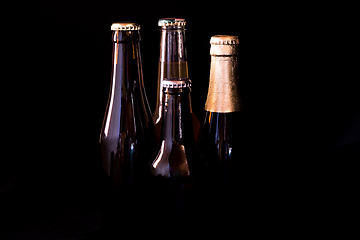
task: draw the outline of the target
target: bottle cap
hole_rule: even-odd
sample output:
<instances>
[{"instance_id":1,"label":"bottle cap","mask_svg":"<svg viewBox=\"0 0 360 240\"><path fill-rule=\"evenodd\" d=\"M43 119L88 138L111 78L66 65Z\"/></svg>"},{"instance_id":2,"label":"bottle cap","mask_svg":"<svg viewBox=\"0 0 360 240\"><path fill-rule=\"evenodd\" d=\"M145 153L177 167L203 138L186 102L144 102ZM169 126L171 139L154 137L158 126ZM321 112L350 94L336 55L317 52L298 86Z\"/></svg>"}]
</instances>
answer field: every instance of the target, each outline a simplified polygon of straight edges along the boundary
<instances>
[{"instance_id":1,"label":"bottle cap","mask_svg":"<svg viewBox=\"0 0 360 240\"><path fill-rule=\"evenodd\" d=\"M158 26L185 26L186 24L186 23L185 19L177 18L161 18L163 19L159 19L158 24Z\"/></svg>"},{"instance_id":2,"label":"bottle cap","mask_svg":"<svg viewBox=\"0 0 360 240\"><path fill-rule=\"evenodd\" d=\"M216 35L211 37L210 42L211 46L210 51L210 55L237 55L238 53L238 49L239 41L238 36L226 35Z\"/></svg>"},{"instance_id":3,"label":"bottle cap","mask_svg":"<svg viewBox=\"0 0 360 240\"><path fill-rule=\"evenodd\" d=\"M191 80L187 78L181 78L169 79L165 78L162 82L163 89L164 88L190 88L191 86Z\"/></svg>"},{"instance_id":4,"label":"bottle cap","mask_svg":"<svg viewBox=\"0 0 360 240\"><path fill-rule=\"evenodd\" d=\"M113 23L111 26L111 30L130 31L128 30L140 30L140 25L138 23L134 22L116 22L118 23Z\"/></svg>"},{"instance_id":5,"label":"bottle cap","mask_svg":"<svg viewBox=\"0 0 360 240\"><path fill-rule=\"evenodd\" d=\"M214 35L216 36L212 36L210 40L210 44L215 45L238 45L239 43L239 41L238 36L226 35Z\"/></svg>"}]
</instances>

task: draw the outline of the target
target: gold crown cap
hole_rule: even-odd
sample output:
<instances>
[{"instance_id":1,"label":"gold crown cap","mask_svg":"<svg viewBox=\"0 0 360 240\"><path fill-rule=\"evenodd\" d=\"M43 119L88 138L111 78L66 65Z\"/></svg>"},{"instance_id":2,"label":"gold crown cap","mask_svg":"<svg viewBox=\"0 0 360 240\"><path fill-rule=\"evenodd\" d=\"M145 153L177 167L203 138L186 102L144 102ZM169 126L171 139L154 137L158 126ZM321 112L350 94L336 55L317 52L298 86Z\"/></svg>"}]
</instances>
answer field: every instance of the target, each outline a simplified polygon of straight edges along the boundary
<instances>
[{"instance_id":1,"label":"gold crown cap","mask_svg":"<svg viewBox=\"0 0 360 240\"><path fill-rule=\"evenodd\" d=\"M140 25L138 23L134 22L116 22L111 25L111 30L118 30L122 31L135 30L140 30Z\"/></svg>"},{"instance_id":2,"label":"gold crown cap","mask_svg":"<svg viewBox=\"0 0 360 240\"><path fill-rule=\"evenodd\" d=\"M182 26L186 25L186 23L185 19L179 18L160 18L158 22L158 26Z\"/></svg>"},{"instance_id":3,"label":"gold crown cap","mask_svg":"<svg viewBox=\"0 0 360 240\"><path fill-rule=\"evenodd\" d=\"M226 35L214 35L216 36L212 36L210 40L210 44L215 45L238 45L239 43L239 41L238 36Z\"/></svg>"},{"instance_id":4,"label":"gold crown cap","mask_svg":"<svg viewBox=\"0 0 360 240\"><path fill-rule=\"evenodd\" d=\"M187 78L179 78L169 79L165 78L162 82L163 89L164 88L187 88L191 87L191 80Z\"/></svg>"}]
</instances>

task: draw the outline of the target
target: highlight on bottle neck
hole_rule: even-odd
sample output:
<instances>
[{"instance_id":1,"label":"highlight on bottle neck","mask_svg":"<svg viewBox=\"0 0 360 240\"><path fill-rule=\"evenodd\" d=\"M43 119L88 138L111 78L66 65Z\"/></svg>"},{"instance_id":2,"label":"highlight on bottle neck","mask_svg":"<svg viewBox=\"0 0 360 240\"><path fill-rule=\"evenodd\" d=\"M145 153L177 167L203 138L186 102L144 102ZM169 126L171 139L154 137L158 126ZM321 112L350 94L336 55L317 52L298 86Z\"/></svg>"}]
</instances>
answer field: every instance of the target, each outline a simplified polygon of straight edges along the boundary
<instances>
[{"instance_id":1,"label":"highlight on bottle neck","mask_svg":"<svg viewBox=\"0 0 360 240\"><path fill-rule=\"evenodd\" d=\"M111 25L111 29L113 32L112 38L113 42L119 43L120 42L139 41L141 40L140 35L140 26L139 24L135 22L124 21L122 22L118 22L114 23Z\"/></svg>"},{"instance_id":2,"label":"highlight on bottle neck","mask_svg":"<svg viewBox=\"0 0 360 240\"><path fill-rule=\"evenodd\" d=\"M210 42L211 46L210 51L210 55L215 56L228 56L237 55L238 53L238 49L239 41L238 36L226 35L216 35L212 37L211 36Z\"/></svg>"},{"instance_id":3,"label":"highlight on bottle neck","mask_svg":"<svg viewBox=\"0 0 360 240\"><path fill-rule=\"evenodd\" d=\"M191 90L191 80L187 78L174 78L170 79L164 79L162 84L164 100L163 98L163 109L162 116L163 120L162 127L162 139L171 139L177 142L183 141L183 138L190 139L193 137L193 132L192 121L191 117L192 111L190 94Z\"/></svg>"}]
</instances>

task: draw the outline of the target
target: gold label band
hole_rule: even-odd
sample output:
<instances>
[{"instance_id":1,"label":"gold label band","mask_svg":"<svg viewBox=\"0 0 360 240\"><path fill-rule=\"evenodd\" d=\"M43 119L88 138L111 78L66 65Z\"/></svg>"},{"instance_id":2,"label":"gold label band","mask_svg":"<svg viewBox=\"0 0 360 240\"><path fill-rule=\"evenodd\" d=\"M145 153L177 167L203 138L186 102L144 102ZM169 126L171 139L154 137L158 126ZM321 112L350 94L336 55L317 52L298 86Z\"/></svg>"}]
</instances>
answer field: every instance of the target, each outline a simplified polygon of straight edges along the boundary
<instances>
[{"instance_id":1,"label":"gold label band","mask_svg":"<svg viewBox=\"0 0 360 240\"><path fill-rule=\"evenodd\" d=\"M210 50L210 55L220 55L218 56L225 55L237 55L238 53L238 45L218 45L212 44Z\"/></svg>"},{"instance_id":2,"label":"gold label band","mask_svg":"<svg viewBox=\"0 0 360 240\"><path fill-rule=\"evenodd\" d=\"M206 111L223 113L230 112L240 111L242 109L242 105L238 85L238 66L236 56L216 56L212 55L211 58L211 62L210 77L208 93L205 108Z\"/></svg>"}]
</instances>

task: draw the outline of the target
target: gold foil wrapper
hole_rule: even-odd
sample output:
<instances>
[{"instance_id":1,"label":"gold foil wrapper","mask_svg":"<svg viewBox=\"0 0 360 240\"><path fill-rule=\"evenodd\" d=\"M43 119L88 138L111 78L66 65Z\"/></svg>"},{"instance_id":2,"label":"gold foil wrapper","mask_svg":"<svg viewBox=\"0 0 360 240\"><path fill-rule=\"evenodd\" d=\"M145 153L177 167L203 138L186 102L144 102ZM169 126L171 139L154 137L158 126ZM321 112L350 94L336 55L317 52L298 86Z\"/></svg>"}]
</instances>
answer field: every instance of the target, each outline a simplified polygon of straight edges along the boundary
<instances>
[{"instance_id":1,"label":"gold foil wrapper","mask_svg":"<svg viewBox=\"0 0 360 240\"><path fill-rule=\"evenodd\" d=\"M242 109L242 105L238 85L238 66L237 62L238 44L238 40L236 36L221 36L212 36L211 43L211 48L210 52L211 56L211 64L208 94L205 106L206 111L223 113L239 111Z\"/></svg>"}]
</instances>

